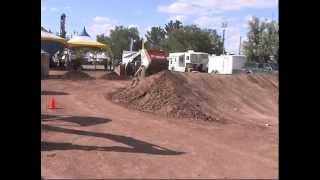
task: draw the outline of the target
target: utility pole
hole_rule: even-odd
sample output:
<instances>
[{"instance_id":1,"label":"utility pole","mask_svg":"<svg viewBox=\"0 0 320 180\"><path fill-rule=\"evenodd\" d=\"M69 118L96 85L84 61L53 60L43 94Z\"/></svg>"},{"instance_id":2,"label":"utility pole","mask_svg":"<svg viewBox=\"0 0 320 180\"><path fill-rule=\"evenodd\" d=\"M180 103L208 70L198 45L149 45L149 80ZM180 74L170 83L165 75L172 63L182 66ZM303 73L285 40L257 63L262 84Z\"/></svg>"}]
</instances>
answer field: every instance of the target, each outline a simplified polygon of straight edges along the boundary
<instances>
[{"instance_id":1,"label":"utility pole","mask_svg":"<svg viewBox=\"0 0 320 180\"><path fill-rule=\"evenodd\" d=\"M225 40L225 30L227 27L227 22L222 22L223 36L223 41L222 39L223 43L223 54L225 54L225 48L224 44Z\"/></svg>"},{"instance_id":2,"label":"utility pole","mask_svg":"<svg viewBox=\"0 0 320 180\"><path fill-rule=\"evenodd\" d=\"M241 38L243 37L240 36L239 51L238 55L239 54L240 56L241 52L242 41Z\"/></svg>"},{"instance_id":3,"label":"utility pole","mask_svg":"<svg viewBox=\"0 0 320 180\"><path fill-rule=\"evenodd\" d=\"M130 38L130 46L129 50L132 51L133 49L133 38Z\"/></svg>"},{"instance_id":4,"label":"utility pole","mask_svg":"<svg viewBox=\"0 0 320 180\"><path fill-rule=\"evenodd\" d=\"M142 49L144 49L144 39L142 37Z\"/></svg>"}]
</instances>

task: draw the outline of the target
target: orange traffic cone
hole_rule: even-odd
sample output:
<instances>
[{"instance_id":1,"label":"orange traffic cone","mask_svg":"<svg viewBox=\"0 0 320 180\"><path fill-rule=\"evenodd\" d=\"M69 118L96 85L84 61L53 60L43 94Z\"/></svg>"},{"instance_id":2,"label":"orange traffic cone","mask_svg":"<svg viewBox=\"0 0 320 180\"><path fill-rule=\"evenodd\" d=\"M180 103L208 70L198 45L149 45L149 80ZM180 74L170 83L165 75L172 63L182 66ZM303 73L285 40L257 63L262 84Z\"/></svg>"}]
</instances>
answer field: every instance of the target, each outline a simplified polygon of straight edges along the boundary
<instances>
[{"instance_id":1,"label":"orange traffic cone","mask_svg":"<svg viewBox=\"0 0 320 180\"><path fill-rule=\"evenodd\" d=\"M54 97L53 97L49 99L49 104L48 105L49 107L47 108L51 109L55 109L56 107L56 102Z\"/></svg>"}]
</instances>

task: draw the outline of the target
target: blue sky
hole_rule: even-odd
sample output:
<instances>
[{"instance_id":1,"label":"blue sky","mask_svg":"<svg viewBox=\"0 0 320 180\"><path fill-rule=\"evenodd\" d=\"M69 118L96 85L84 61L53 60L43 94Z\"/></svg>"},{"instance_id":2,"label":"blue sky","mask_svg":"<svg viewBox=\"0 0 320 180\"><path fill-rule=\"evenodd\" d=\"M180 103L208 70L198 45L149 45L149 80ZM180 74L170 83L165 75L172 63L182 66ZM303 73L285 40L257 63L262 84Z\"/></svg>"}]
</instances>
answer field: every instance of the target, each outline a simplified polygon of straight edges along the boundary
<instances>
[{"instance_id":1,"label":"blue sky","mask_svg":"<svg viewBox=\"0 0 320 180\"><path fill-rule=\"evenodd\" d=\"M174 20L177 19L183 22L183 24L195 24L203 28L208 28L217 29L219 33L222 33L221 26L221 22L227 22L228 26L226 32L226 47L227 51L237 52L241 35L244 40L247 32L247 22L253 15L263 19L278 19L278 0L42 0L41 9L41 22L42 26L54 32L59 32L60 26L60 14L66 13L66 27L67 35L71 34L75 31L80 33L85 25L89 34L94 37L98 34L107 33L117 25L132 26L138 27L141 38L151 26L164 26L170 19Z\"/></svg>"}]
</instances>

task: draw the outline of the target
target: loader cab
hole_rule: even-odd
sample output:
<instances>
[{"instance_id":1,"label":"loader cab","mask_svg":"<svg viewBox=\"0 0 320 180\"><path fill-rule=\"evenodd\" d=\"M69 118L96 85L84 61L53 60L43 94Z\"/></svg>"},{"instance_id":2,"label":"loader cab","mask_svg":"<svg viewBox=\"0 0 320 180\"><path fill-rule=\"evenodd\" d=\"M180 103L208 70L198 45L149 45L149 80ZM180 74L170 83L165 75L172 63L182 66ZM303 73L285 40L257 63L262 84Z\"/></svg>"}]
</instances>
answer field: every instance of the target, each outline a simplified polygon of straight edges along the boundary
<instances>
[{"instance_id":1,"label":"loader cab","mask_svg":"<svg viewBox=\"0 0 320 180\"><path fill-rule=\"evenodd\" d=\"M126 64L126 74L129 76L133 76L137 70L138 68L139 66L140 68L141 62L141 55L137 55L139 56L134 57L131 61Z\"/></svg>"}]
</instances>

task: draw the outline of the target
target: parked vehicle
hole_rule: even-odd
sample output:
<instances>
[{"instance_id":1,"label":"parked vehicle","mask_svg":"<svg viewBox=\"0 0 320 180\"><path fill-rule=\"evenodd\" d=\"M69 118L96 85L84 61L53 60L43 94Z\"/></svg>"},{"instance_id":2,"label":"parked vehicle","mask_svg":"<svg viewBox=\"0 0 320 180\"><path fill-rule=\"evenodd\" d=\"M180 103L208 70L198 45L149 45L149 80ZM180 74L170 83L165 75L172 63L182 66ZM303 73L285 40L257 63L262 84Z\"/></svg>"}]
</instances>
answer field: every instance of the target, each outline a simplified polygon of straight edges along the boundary
<instances>
[{"instance_id":1,"label":"parked vehicle","mask_svg":"<svg viewBox=\"0 0 320 180\"><path fill-rule=\"evenodd\" d=\"M167 70L168 68L167 54L162 50L158 49L141 49L138 51L123 51L122 59L122 63L117 66L115 70L115 71L118 75L131 76L140 78L140 79L145 77L159 72L163 70Z\"/></svg>"},{"instance_id":2,"label":"parked vehicle","mask_svg":"<svg viewBox=\"0 0 320 180\"><path fill-rule=\"evenodd\" d=\"M249 73L253 73L266 72L270 72L277 71L278 69L277 64L273 63L246 63L244 69L243 67L242 72Z\"/></svg>"},{"instance_id":3,"label":"parked vehicle","mask_svg":"<svg viewBox=\"0 0 320 180\"><path fill-rule=\"evenodd\" d=\"M274 63L270 63L271 67L272 67L272 71L278 71L278 64Z\"/></svg>"},{"instance_id":4,"label":"parked vehicle","mask_svg":"<svg viewBox=\"0 0 320 180\"><path fill-rule=\"evenodd\" d=\"M168 69L172 71L187 72L197 71L202 72L207 72L208 70L209 53L200 52L196 52L192 50L187 50L189 51L183 52L170 53L168 58L169 62L169 64Z\"/></svg>"},{"instance_id":5,"label":"parked vehicle","mask_svg":"<svg viewBox=\"0 0 320 180\"><path fill-rule=\"evenodd\" d=\"M258 63L246 63L245 65L241 70L241 72L248 73L252 73L257 71L258 67Z\"/></svg>"}]
</instances>

